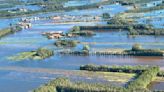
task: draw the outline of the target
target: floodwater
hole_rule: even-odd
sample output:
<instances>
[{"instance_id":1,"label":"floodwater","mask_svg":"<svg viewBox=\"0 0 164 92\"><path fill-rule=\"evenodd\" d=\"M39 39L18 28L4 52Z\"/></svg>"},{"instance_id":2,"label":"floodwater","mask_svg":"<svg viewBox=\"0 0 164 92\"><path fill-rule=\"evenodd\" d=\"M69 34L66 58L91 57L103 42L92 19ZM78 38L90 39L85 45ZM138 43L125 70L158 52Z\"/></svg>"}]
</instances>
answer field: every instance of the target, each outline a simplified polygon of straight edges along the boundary
<instances>
[{"instance_id":1,"label":"floodwater","mask_svg":"<svg viewBox=\"0 0 164 92\"><path fill-rule=\"evenodd\" d=\"M31 29L23 30L20 32L5 37L0 40L0 65L1 69L0 74L0 90L4 92L10 92L14 90L14 92L27 92L31 90L48 81L57 77L70 77L76 80L88 79L85 76L73 75L66 76L65 73L56 71L54 71L59 73L53 74L48 74L45 72L38 72L44 69L48 70L52 69L57 70L67 70L71 71L74 70L78 70L80 65L90 64L105 65L158 65L164 68L164 61L163 57L143 57L121 56L82 56L60 55L57 54L47 59L38 61L30 60L25 60L17 62L8 60L7 57L15 55L21 52L35 50L40 47L45 47L50 48L54 50L54 52L59 49L53 45L56 40L50 40L40 34L43 32L54 31L62 31L66 32L70 30L74 25L89 25L94 23L80 23L60 24L56 24L49 20L43 20L45 21L39 20L41 21L34 21ZM117 48L130 49L134 43L141 43L144 48L155 48L164 49L164 37L144 36L128 37L126 31L112 30L102 30L96 32L96 36L86 38L82 37L76 38L72 38L80 41L89 43L94 42L97 44L89 44L91 48ZM109 11L114 14L121 12L123 12L119 10L125 10L120 6L116 6L113 5L109 6L114 8L112 9L106 9L101 13L101 9L97 11L89 10L75 11L65 13L63 14L68 14L83 15L88 14L89 11L94 11L89 13L90 14L101 14L105 12ZM0 28L6 27L6 24L17 21L18 19L3 19ZM99 22L95 22L94 25L100 24ZM16 68L4 68L7 67L17 67ZM100 82L105 80L99 79ZM26 71L26 68L31 69ZM37 71L34 70L39 68L39 70ZM90 80L91 82L96 80Z\"/></svg>"},{"instance_id":2,"label":"floodwater","mask_svg":"<svg viewBox=\"0 0 164 92\"><path fill-rule=\"evenodd\" d=\"M148 88L152 90L164 90L164 82L152 82L150 86Z\"/></svg>"},{"instance_id":3,"label":"floodwater","mask_svg":"<svg viewBox=\"0 0 164 92\"><path fill-rule=\"evenodd\" d=\"M157 1L152 1L148 3L141 5L142 8L147 8L154 7L162 3L162 0L155 0Z\"/></svg>"},{"instance_id":4,"label":"floodwater","mask_svg":"<svg viewBox=\"0 0 164 92\"><path fill-rule=\"evenodd\" d=\"M146 24L150 24L154 26L156 28L164 28L164 15L163 17L164 13L164 10L162 9L160 10L158 10L150 12L144 13L144 17L139 19L138 21L141 23Z\"/></svg>"}]
</instances>

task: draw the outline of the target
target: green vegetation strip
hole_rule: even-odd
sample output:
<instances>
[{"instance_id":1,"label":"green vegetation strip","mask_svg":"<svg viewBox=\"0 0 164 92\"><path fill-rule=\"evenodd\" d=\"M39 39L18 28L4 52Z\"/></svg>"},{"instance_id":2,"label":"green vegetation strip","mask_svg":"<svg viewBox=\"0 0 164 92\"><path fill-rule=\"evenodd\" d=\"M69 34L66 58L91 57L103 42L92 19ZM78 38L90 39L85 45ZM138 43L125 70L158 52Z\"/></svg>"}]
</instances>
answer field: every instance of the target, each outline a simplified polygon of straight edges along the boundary
<instances>
[{"instance_id":1,"label":"green vegetation strip","mask_svg":"<svg viewBox=\"0 0 164 92\"><path fill-rule=\"evenodd\" d=\"M80 70L94 71L98 72L96 71L103 72L111 72L126 73L137 73L137 74L142 72L150 68L150 66L139 66L141 65L137 66L128 66L130 65L122 66L116 66L118 65L114 66L107 66L105 65L99 66L91 64L87 64L89 65L84 65L80 66ZM159 71L157 75L159 77L164 77L164 71Z\"/></svg>"},{"instance_id":2,"label":"green vegetation strip","mask_svg":"<svg viewBox=\"0 0 164 92\"><path fill-rule=\"evenodd\" d=\"M106 65L102 66L90 65L83 65L85 66L80 66L80 70L94 71L109 72L115 72L130 73L140 73L144 71L148 68L150 67L146 66L104 66Z\"/></svg>"},{"instance_id":3,"label":"green vegetation strip","mask_svg":"<svg viewBox=\"0 0 164 92\"><path fill-rule=\"evenodd\" d=\"M12 34L18 31L19 31L23 30L18 26L12 26L12 27L0 30L0 38L1 38L7 35Z\"/></svg>"},{"instance_id":4,"label":"green vegetation strip","mask_svg":"<svg viewBox=\"0 0 164 92\"><path fill-rule=\"evenodd\" d=\"M9 60L16 61L21 61L26 59L30 59L37 60L49 58L49 57L54 55L54 52L51 50L44 48L40 48L35 51L27 52L25 52L21 53L15 56L8 57Z\"/></svg>"},{"instance_id":5,"label":"green vegetation strip","mask_svg":"<svg viewBox=\"0 0 164 92\"><path fill-rule=\"evenodd\" d=\"M151 67L149 68L139 75L136 79L137 80L131 81L133 82L130 82L127 88L130 89L131 89L146 88L149 83L150 85L151 80L152 82L156 77L159 71L159 67Z\"/></svg>"},{"instance_id":6,"label":"green vegetation strip","mask_svg":"<svg viewBox=\"0 0 164 92\"><path fill-rule=\"evenodd\" d=\"M70 51L66 50L59 53L61 54L65 54L76 55L103 55L101 56L106 55L114 55L129 56L162 56L160 57L164 56L164 51L159 49L143 49L141 45L139 44L135 44L131 47L133 48L129 50L119 49L95 49L91 51L89 49L85 49L81 51L76 51L68 50Z\"/></svg>"},{"instance_id":7,"label":"green vegetation strip","mask_svg":"<svg viewBox=\"0 0 164 92\"><path fill-rule=\"evenodd\" d=\"M74 40L57 40L54 44L55 46L60 47L76 47L79 42Z\"/></svg>"},{"instance_id":8,"label":"green vegetation strip","mask_svg":"<svg viewBox=\"0 0 164 92\"><path fill-rule=\"evenodd\" d=\"M79 82L81 83L74 83L69 80L65 78L57 78L56 80L52 81L45 85L39 88L34 90L33 92L112 92L118 90L121 92L124 92L122 91L126 89L122 88L106 85L107 86L105 86L101 84L90 84Z\"/></svg>"},{"instance_id":9,"label":"green vegetation strip","mask_svg":"<svg viewBox=\"0 0 164 92\"><path fill-rule=\"evenodd\" d=\"M57 78L57 79L50 82L41 87L34 90L33 92L150 92L150 91L146 89L147 85L152 81L154 80L156 76L159 71L159 67L157 66L150 67L146 66L147 67L141 66L115 66L111 67L107 66L100 66L86 65L79 68L82 70L96 71L109 72L120 72L133 73L137 73L137 77L132 81L130 81L126 87L116 87L111 85L107 85L95 83L89 84L90 83L79 82L81 83L75 82L71 82L70 80L63 78Z\"/></svg>"}]
</instances>

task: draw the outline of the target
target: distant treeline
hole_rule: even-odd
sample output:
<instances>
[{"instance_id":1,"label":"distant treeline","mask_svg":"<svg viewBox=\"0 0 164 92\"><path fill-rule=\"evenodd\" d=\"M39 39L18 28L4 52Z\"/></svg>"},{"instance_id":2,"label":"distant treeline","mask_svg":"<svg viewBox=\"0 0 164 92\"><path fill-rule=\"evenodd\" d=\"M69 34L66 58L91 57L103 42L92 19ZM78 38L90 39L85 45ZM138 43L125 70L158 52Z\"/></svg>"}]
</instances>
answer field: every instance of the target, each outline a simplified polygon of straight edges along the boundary
<instances>
[{"instance_id":1,"label":"distant treeline","mask_svg":"<svg viewBox=\"0 0 164 92\"><path fill-rule=\"evenodd\" d=\"M57 40L54 44L55 46L60 47L76 47L79 42L75 40Z\"/></svg>"},{"instance_id":2,"label":"distant treeline","mask_svg":"<svg viewBox=\"0 0 164 92\"><path fill-rule=\"evenodd\" d=\"M72 82L68 79L64 78L58 78L55 80L51 81L47 84L44 85L39 88L36 89L32 92L125 92L126 89L121 87L115 87L111 85L106 85L94 83L92 84L80 82L79 84L79 82L77 83Z\"/></svg>"},{"instance_id":3,"label":"distant treeline","mask_svg":"<svg viewBox=\"0 0 164 92\"><path fill-rule=\"evenodd\" d=\"M164 77L164 71L160 71L158 74L159 77Z\"/></svg>"},{"instance_id":4,"label":"distant treeline","mask_svg":"<svg viewBox=\"0 0 164 92\"><path fill-rule=\"evenodd\" d=\"M42 9L33 11L32 10L28 10L27 12L14 11L15 13L10 12L7 10L1 10L0 13L0 17L6 17L4 18L8 17L6 18L11 17L16 17L20 16L29 15L40 13L43 13L55 11L64 11L79 10L88 9L95 8L99 8L100 5L108 4L109 1L105 1L97 3L86 5L80 6L76 6L64 7L63 3L67 1L70 1L68 0L63 0L65 1L61 0L57 0L53 1L54 0L43 1L41 0L37 2L34 1L34 3L30 3L28 4L35 5L42 5Z\"/></svg>"},{"instance_id":5,"label":"distant treeline","mask_svg":"<svg viewBox=\"0 0 164 92\"><path fill-rule=\"evenodd\" d=\"M80 70L95 71L110 72L116 72L131 73L140 73L146 70L148 67L144 66L127 66L129 65L125 66L104 66L106 65L102 66L90 65L85 65L83 66L84 65L80 66Z\"/></svg>"},{"instance_id":6,"label":"distant treeline","mask_svg":"<svg viewBox=\"0 0 164 92\"><path fill-rule=\"evenodd\" d=\"M143 49L135 51L129 50L128 50L123 51L129 54L127 55L136 56L164 56L164 52L160 50L146 49Z\"/></svg>"}]
</instances>

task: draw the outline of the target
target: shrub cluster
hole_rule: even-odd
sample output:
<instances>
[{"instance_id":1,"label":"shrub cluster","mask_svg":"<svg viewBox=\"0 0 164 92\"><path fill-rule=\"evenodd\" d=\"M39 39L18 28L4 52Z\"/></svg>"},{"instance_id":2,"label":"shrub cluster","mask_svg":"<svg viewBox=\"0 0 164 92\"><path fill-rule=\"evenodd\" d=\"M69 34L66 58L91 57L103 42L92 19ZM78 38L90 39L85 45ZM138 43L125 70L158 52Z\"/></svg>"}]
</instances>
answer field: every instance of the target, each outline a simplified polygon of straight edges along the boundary
<instances>
[{"instance_id":1,"label":"shrub cluster","mask_svg":"<svg viewBox=\"0 0 164 92\"><path fill-rule=\"evenodd\" d=\"M159 77L164 77L164 71L160 71L157 75Z\"/></svg>"},{"instance_id":2,"label":"shrub cluster","mask_svg":"<svg viewBox=\"0 0 164 92\"><path fill-rule=\"evenodd\" d=\"M78 42L73 40L59 40L55 42L55 45L58 47L76 47L76 46Z\"/></svg>"},{"instance_id":3,"label":"shrub cluster","mask_svg":"<svg viewBox=\"0 0 164 92\"><path fill-rule=\"evenodd\" d=\"M156 77L158 72L159 72L159 67L151 67L147 69L142 73L137 77L139 78L135 78L137 79L129 83L130 84L126 87L129 89L143 88L146 88L148 84L150 84L151 81Z\"/></svg>"},{"instance_id":4,"label":"shrub cluster","mask_svg":"<svg viewBox=\"0 0 164 92\"><path fill-rule=\"evenodd\" d=\"M92 84L80 82L75 82L75 83L70 81L69 79L63 78L58 78L50 82L49 83L42 86L32 91L35 92L127 92L125 88L121 87L115 87L111 85L106 85L94 83Z\"/></svg>"},{"instance_id":5,"label":"shrub cluster","mask_svg":"<svg viewBox=\"0 0 164 92\"><path fill-rule=\"evenodd\" d=\"M106 65L102 66L90 65L83 65L85 66L80 66L80 70L95 71L111 72L117 72L132 73L140 73L146 70L148 67L144 66L127 66L129 65L125 66L104 66Z\"/></svg>"},{"instance_id":6,"label":"shrub cluster","mask_svg":"<svg viewBox=\"0 0 164 92\"><path fill-rule=\"evenodd\" d=\"M127 50L123 51L125 52L129 55L136 56L163 56L164 54L164 52L158 49L143 49L141 45L142 44L135 44L133 45L131 50Z\"/></svg>"},{"instance_id":7,"label":"shrub cluster","mask_svg":"<svg viewBox=\"0 0 164 92\"><path fill-rule=\"evenodd\" d=\"M54 55L54 52L51 50L43 48L40 48L36 50L36 56L38 56L42 58L43 59L47 58Z\"/></svg>"}]
</instances>

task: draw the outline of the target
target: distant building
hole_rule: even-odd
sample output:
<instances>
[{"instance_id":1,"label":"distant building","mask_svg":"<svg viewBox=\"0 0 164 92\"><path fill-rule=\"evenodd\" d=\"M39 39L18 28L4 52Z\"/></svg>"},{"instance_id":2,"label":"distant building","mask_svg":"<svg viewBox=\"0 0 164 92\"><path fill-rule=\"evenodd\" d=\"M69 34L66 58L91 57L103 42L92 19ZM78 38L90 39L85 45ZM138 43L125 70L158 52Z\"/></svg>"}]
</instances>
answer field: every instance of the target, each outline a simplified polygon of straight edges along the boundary
<instances>
[{"instance_id":1,"label":"distant building","mask_svg":"<svg viewBox=\"0 0 164 92\"><path fill-rule=\"evenodd\" d=\"M56 20L60 20L62 18L59 16L54 16L53 19Z\"/></svg>"}]
</instances>

